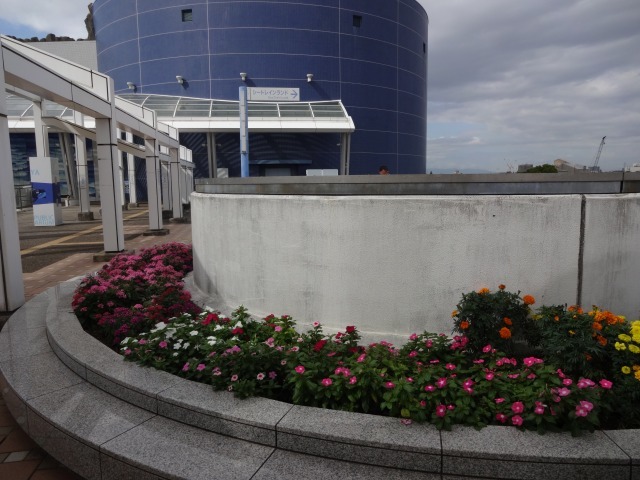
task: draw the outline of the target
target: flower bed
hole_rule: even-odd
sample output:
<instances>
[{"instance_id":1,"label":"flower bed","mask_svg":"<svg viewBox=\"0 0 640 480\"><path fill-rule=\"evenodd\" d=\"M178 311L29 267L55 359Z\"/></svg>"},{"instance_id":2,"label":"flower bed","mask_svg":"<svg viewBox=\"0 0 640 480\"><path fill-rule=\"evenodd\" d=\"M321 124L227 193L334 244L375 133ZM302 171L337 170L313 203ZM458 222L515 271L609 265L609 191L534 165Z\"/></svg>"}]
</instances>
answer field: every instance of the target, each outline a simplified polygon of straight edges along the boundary
<instances>
[{"instance_id":1,"label":"flower bed","mask_svg":"<svg viewBox=\"0 0 640 480\"><path fill-rule=\"evenodd\" d=\"M398 348L386 342L363 346L359 344L359 334L353 325L334 335L325 335L319 323L306 333L299 333L291 316L269 316L262 320L253 320L242 306L229 317L208 309L175 315L175 307L166 312L149 300L127 308L152 312L142 320L123 322L117 329L111 322L113 315L98 309L97 323L114 335L114 343L128 332L120 347L126 358L193 380L211 384L215 389L232 391L242 397L258 395L304 405L400 417L402 422L427 421L445 429L456 423L481 427L490 424L507 424L540 432L566 430L576 434L605 425L609 428L639 426L637 400L640 367L636 365L640 335L640 321L629 324L621 317L597 310L585 313L577 307L555 306L532 311L533 298L509 292L501 285L495 293L485 289L464 295L454 314L454 338L430 333L412 334L406 344ZM96 280L84 281L73 303L76 311L86 308L85 324L91 320L87 297ZM174 288L174 284L155 281L154 286L161 286L151 298L162 298L163 288ZM118 284L112 281L109 293L118 297ZM165 266L159 254L153 261ZM89 304L100 301L97 295Z\"/></svg>"}]
</instances>

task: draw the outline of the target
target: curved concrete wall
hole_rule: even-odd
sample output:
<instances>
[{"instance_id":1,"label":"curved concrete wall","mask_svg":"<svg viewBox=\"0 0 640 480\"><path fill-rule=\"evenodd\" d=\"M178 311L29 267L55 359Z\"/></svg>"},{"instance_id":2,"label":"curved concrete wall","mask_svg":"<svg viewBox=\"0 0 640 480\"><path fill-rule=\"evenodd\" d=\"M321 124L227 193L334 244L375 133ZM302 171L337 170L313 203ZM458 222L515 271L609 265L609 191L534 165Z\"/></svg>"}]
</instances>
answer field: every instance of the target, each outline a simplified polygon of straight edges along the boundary
<instances>
[{"instance_id":1,"label":"curved concrete wall","mask_svg":"<svg viewBox=\"0 0 640 480\"><path fill-rule=\"evenodd\" d=\"M379 164L388 164L394 173L426 173L427 47L428 17L423 7L415 0L366 0L236 1L207 0L196 3L178 0L96 0L93 7L99 69L114 79L116 92L130 93L126 82L134 82L137 93L187 96L238 101L241 71L248 74L246 85L260 87L299 88L302 101L342 100L357 128L351 143L351 174L376 174ZM282 148L287 146L286 139L275 139ZM179 85L175 75L181 75L187 82ZM307 82L307 73L313 73L313 82Z\"/></svg>"},{"instance_id":2,"label":"curved concrete wall","mask_svg":"<svg viewBox=\"0 0 640 480\"><path fill-rule=\"evenodd\" d=\"M413 331L451 332L451 313L463 293L483 287L494 289L502 282L515 291L534 295L538 305L582 302L583 306L595 303L634 318L640 313L640 297L633 292L640 278L640 194L603 195L509 196L349 196L228 195L192 194L192 227L194 254L194 278L197 286L233 307L243 304L255 315L290 314L301 324L319 321L330 330L354 324L371 338L403 339Z\"/></svg>"}]
</instances>

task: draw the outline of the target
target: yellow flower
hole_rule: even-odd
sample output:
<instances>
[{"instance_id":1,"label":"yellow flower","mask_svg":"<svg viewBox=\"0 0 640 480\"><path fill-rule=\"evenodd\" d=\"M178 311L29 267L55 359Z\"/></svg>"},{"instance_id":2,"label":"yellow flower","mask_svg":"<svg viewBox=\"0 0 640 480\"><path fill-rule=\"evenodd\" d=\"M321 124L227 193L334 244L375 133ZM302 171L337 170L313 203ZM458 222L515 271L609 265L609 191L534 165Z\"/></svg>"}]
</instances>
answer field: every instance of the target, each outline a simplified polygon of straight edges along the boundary
<instances>
[{"instance_id":1,"label":"yellow flower","mask_svg":"<svg viewBox=\"0 0 640 480\"><path fill-rule=\"evenodd\" d=\"M636 371L634 375L636 379L636 380L640 381L640 371Z\"/></svg>"},{"instance_id":2,"label":"yellow flower","mask_svg":"<svg viewBox=\"0 0 640 480\"><path fill-rule=\"evenodd\" d=\"M640 353L640 349L638 346L631 344L628 347L629 351L635 354L636 354Z\"/></svg>"},{"instance_id":3,"label":"yellow flower","mask_svg":"<svg viewBox=\"0 0 640 480\"><path fill-rule=\"evenodd\" d=\"M490 293L490 290L488 288L484 287L485 288L481 288L478 292L480 295L481 293L481 295Z\"/></svg>"},{"instance_id":4,"label":"yellow flower","mask_svg":"<svg viewBox=\"0 0 640 480\"><path fill-rule=\"evenodd\" d=\"M568 331L569 335L573 336L574 334L575 336L575 331L571 330Z\"/></svg>"},{"instance_id":5,"label":"yellow flower","mask_svg":"<svg viewBox=\"0 0 640 480\"><path fill-rule=\"evenodd\" d=\"M640 365L633 365L633 367L632 367L634 371L636 371L640 370Z\"/></svg>"},{"instance_id":6,"label":"yellow flower","mask_svg":"<svg viewBox=\"0 0 640 480\"><path fill-rule=\"evenodd\" d=\"M640 344L640 334L634 334L632 337L633 342L638 343Z\"/></svg>"},{"instance_id":7,"label":"yellow flower","mask_svg":"<svg viewBox=\"0 0 640 480\"><path fill-rule=\"evenodd\" d=\"M458 311L457 310L453 310L451 314L451 316L452 318L458 315Z\"/></svg>"},{"instance_id":8,"label":"yellow flower","mask_svg":"<svg viewBox=\"0 0 640 480\"><path fill-rule=\"evenodd\" d=\"M631 341L631 337L628 335L624 334L620 334L619 336L618 334L618 339L622 340L624 342L629 342Z\"/></svg>"},{"instance_id":9,"label":"yellow flower","mask_svg":"<svg viewBox=\"0 0 640 480\"><path fill-rule=\"evenodd\" d=\"M622 373L625 374L629 374L631 371L630 367L626 366L623 366L621 369Z\"/></svg>"},{"instance_id":10,"label":"yellow flower","mask_svg":"<svg viewBox=\"0 0 640 480\"><path fill-rule=\"evenodd\" d=\"M619 342L615 342L615 346L616 350L621 351L626 350L626 344Z\"/></svg>"}]
</instances>

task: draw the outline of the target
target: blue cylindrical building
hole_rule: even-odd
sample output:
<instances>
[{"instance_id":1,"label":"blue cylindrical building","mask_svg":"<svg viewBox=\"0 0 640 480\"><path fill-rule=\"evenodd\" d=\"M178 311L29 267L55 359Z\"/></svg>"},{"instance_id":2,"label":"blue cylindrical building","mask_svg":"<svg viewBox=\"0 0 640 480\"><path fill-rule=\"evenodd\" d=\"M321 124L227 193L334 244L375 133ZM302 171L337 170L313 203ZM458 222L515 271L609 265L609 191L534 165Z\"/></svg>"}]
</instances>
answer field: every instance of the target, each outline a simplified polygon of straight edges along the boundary
<instances>
[{"instance_id":1,"label":"blue cylindrical building","mask_svg":"<svg viewBox=\"0 0 640 480\"><path fill-rule=\"evenodd\" d=\"M379 165L387 164L393 173L426 173L427 46L428 16L417 0L201 0L197 2L181 0L96 0L93 6L99 69L114 78L117 93L130 93L127 83L135 85L135 94L152 94L238 101L241 72L246 74L245 85L253 87L299 88L300 100L307 102L340 100L356 125L350 147L350 174L376 174ZM263 133L250 141L253 157L276 159L311 156L313 168L330 168L339 156L340 136L324 133L299 136ZM219 163L225 161L224 146L235 152L235 136L227 138L217 136ZM196 159L201 139L195 137L190 143ZM183 84L176 81L177 75L184 79Z\"/></svg>"}]
</instances>

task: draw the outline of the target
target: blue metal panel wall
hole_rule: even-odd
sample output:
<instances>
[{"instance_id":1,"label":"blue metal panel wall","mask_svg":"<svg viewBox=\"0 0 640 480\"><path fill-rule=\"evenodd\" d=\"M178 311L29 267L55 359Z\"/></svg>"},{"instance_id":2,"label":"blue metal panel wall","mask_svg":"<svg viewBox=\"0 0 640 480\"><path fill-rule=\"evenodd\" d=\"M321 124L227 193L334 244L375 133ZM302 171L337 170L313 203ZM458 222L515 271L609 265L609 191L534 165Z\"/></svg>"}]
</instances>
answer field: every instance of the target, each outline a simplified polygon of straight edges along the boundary
<instances>
[{"instance_id":1,"label":"blue metal panel wall","mask_svg":"<svg viewBox=\"0 0 640 480\"><path fill-rule=\"evenodd\" d=\"M237 100L240 72L248 73L247 86L299 87L302 101L342 99L356 126L351 145L351 174L376 173L379 163L389 164L393 173L425 173L426 162L427 41L428 19L425 10L414 0L267 0L200 0L197 4L181 0L96 0L94 6L99 66L102 71L114 77L117 91L127 92L126 82L131 81L137 85L137 92ZM277 156L282 138L274 136L265 144ZM313 169L326 164L326 157L312 157ZM191 9L192 21L182 22L182 10ZM331 155L332 167L338 168L339 156ZM306 82L306 73L314 73L314 82ZM175 80L177 74L187 81L182 86Z\"/></svg>"}]
</instances>

